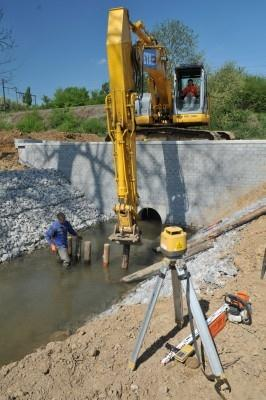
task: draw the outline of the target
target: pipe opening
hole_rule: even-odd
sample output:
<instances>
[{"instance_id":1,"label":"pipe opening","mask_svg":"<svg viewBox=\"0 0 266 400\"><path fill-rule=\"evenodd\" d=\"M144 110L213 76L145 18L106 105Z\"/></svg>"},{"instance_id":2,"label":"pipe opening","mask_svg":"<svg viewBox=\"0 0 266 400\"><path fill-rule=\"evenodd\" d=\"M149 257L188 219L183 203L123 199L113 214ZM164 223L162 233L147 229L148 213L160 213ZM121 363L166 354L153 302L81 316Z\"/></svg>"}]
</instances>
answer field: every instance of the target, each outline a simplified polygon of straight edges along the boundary
<instances>
[{"instance_id":1,"label":"pipe opening","mask_svg":"<svg viewBox=\"0 0 266 400\"><path fill-rule=\"evenodd\" d=\"M154 240L157 238L159 241L159 237L162 229L162 221L160 216L158 212L152 208L143 208L139 213L139 218L140 220L138 226L139 224L140 229L143 234L143 238L147 239L148 240Z\"/></svg>"},{"instance_id":2,"label":"pipe opening","mask_svg":"<svg viewBox=\"0 0 266 400\"><path fill-rule=\"evenodd\" d=\"M155 209L146 207L148 208L143 208L143 209L139 211L138 215L139 215L141 221L152 221L157 222L162 224L162 222L161 218L159 214Z\"/></svg>"}]
</instances>

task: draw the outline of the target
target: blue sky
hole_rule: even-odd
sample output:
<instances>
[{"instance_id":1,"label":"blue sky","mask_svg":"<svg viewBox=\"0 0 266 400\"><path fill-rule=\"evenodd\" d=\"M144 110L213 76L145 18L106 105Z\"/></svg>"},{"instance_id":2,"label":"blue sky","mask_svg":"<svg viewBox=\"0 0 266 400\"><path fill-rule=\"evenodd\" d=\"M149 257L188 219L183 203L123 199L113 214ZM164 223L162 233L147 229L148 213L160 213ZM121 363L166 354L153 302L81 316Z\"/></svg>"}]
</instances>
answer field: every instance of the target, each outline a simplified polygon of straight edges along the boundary
<instances>
[{"instance_id":1,"label":"blue sky","mask_svg":"<svg viewBox=\"0 0 266 400\"><path fill-rule=\"evenodd\" d=\"M199 36L199 49L203 51L210 67L217 68L226 61L232 60L245 67L247 71L256 74L266 75L266 55L265 51L266 35L265 17L266 13L266 1L262 0L194 0L187 1L171 0L155 0L151 1L137 0L127 0L121 1L103 0L2 0L0 6L4 12L4 25L13 30L13 35L17 45L12 54L15 59L13 76L11 84L17 86L22 92L29 85L33 93L37 95L39 102L43 94L51 96L57 87L78 86L84 86L89 89L100 88L102 82L108 80L105 49L105 40L108 8L123 6L129 9L131 20L142 19L149 31L155 24L168 19L178 19L193 29Z\"/></svg>"}]
</instances>

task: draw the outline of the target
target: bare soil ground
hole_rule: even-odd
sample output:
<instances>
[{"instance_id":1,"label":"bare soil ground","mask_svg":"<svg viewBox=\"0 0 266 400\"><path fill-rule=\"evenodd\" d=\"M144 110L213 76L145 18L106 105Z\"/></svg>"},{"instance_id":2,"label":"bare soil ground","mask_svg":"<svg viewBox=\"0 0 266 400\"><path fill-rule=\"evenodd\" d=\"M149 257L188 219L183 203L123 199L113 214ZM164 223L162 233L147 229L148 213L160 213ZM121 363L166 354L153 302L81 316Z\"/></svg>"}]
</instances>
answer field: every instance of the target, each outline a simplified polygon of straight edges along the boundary
<instances>
[{"instance_id":1,"label":"bare soil ground","mask_svg":"<svg viewBox=\"0 0 266 400\"><path fill-rule=\"evenodd\" d=\"M105 139L94 134L68 133L61 132L49 131L27 134L22 134L18 131L0 131L0 170L10 170L25 169L25 167L19 163L17 151L14 144L14 139L18 138L27 139L25 138L34 139L48 140L65 141L70 141L93 142L99 142Z\"/></svg>"},{"instance_id":2,"label":"bare soil ground","mask_svg":"<svg viewBox=\"0 0 266 400\"><path fill-rule=\"evenodd\" d=\"M168 341L176 345L189 331L188 325L180 331L174 328L172 299L168 298L158 303L146 336L138 369L132 373L128 368L128 359L133 348L139 325L142 320L146 307L142 305L123 306L114 314L89 322L66 340L62 342L52 342L22 360L3 367L0 371L0 400L20 399L43 400L123 399L127 400L152 399L214 400L219 398L214 389L213 383L208 381L200 369L192 369L179 363L172 362L166 366L161 366L160 361L166 353L164 345ZM253 324L250 326L227 323L226 327L215 339L219 354L232 389L231 394L225 393L224 398L232 400L259 400L266 399L266 348L265 295L266 279L260 280L260 272L265 249L266 227L266 215L247 225L239 233L239 238L235 245L232 256L239 271L237 276L229 280L224 288L219 288L211 292L206 287L202 287L200 297L209 308L208 315L223 303L223 295L227 292L233 293L238 290L246 290L250 294L253 305Z\"/></svg>"}]
</instances>

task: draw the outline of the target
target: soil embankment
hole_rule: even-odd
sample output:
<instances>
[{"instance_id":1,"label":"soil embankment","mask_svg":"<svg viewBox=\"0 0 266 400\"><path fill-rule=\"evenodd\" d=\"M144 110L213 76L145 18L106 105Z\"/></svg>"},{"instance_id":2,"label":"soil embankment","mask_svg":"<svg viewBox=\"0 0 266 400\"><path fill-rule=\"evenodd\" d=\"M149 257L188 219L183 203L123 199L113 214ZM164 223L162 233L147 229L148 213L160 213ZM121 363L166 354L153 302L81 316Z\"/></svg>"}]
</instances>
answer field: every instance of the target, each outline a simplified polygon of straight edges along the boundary
<instances>
[{"instance_id":1,"label":"soil embankment","mask_svg":"<svg viewBox=\"0 0 266 400\"><path fill-rule=\"evenodd\" d=\"M156 400L178 398L189 400L193 398L213 400L218 398L211 382L207 381L199 369L192 370L185 366L174 362L164 367L160 365L160 360L167 353L163 346L167 342L176 343L188 333L188 325L178 333L174 326L172 304L172 298L159 300L145 339L139 368L133 373L127 367L129 356L133 348L139 325L143 317L145 309L145 305L120 305L114 313L89 322L64 342L52 342L45 347L19 361L4 367L0 371L0 400L15 399L46 399L111 399L152 399ZM215 340L227 376L232 388L232 394L226 394L226 399L264 400L266 390L266 360L265 341L266 335L265 312L265 280L260 280L260 272L265 249L266 217L264 216L249 224L236 234L233 247L228 251L238 271L238 275L227 282L225 287L216 289L206 284L202 285L199 296L210 313L221 305L224 293L247 289L252 299L253 307L253 322L251 326L228 324ZM221 259L225 256L221 253Z\"/></svg>"},{"instance_id":2,"label":"soil embankment","mask_svg":"<svg viewBox=\"0 0 266 400\"><path fill-rule=\"evenodd\" d=\"M18 131L0 131L0 170L19 170L27 168L20 163L19 162L18 157L18 153L15 147L14 139L21 138L26 139L51 140L62 141L95 142L99 142L105 139L94 134L69 133L53 131L37 132L29 134L23 134Z\"/></svg>"},{"instance_id":3,"label":"soil embankment","mask_svg":"<svg viewBox=\"0 0 266 400\"><path fill-rule=\"evenodd\" d=\"M28 134L23 134L16 130L12 131L0 131L0 170L7 170L22 169L26 168L18 162L18 156L14 144L14 138L50 140L67 141L83 141L87 142L96 141L103 141L104 139L94 134L88 134L74 133L51 131L39 132L35 132ZM92 106L73 107L69 109L76 116L80 118L101 118L105 117L105 112L104 105L96 105ZM12 125L16 125L29 111L21 111L17 112L7 113L6 118ZM45 121L49 119L53 109L47 109L41 110L41 109L37 111Z\"/></svg>"}]
</instances>

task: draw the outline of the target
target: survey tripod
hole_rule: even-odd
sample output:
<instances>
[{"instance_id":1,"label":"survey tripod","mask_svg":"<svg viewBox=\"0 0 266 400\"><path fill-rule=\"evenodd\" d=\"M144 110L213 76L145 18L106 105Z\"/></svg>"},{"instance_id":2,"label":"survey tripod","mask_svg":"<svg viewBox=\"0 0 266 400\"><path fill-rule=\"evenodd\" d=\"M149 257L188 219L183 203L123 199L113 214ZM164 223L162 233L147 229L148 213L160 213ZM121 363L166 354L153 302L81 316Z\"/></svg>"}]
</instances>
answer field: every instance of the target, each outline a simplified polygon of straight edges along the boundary
<instances>
[{"instance_id":1,"label":"survey tripod","mask_svg":"<svg viewBox=\"0 0 266 400\"><path fill-rule=\"evenodd\" d=\"M193 336L194 329L193 320L195 321L204 350L207 356L212 373L212 380L216 380L215 388L219 393L224 385L224 389L231 390L230 386L224 375L223 369L211 335L193 286L190 275L183 256L175 259L166 259L167 264L160 271L156 279L155 285L137 338L134 349L129 362L129 366L132 370L136 369L138 356L144 340L145 335L149 325L157 300L167 274L170 270L171 275L173 294L175 317L175 321L180 329L183 325L183 304L182 289L185 294L188 310L195 351L200 363L200 358L195 335Z\"/></svg>"}]
</instances>

